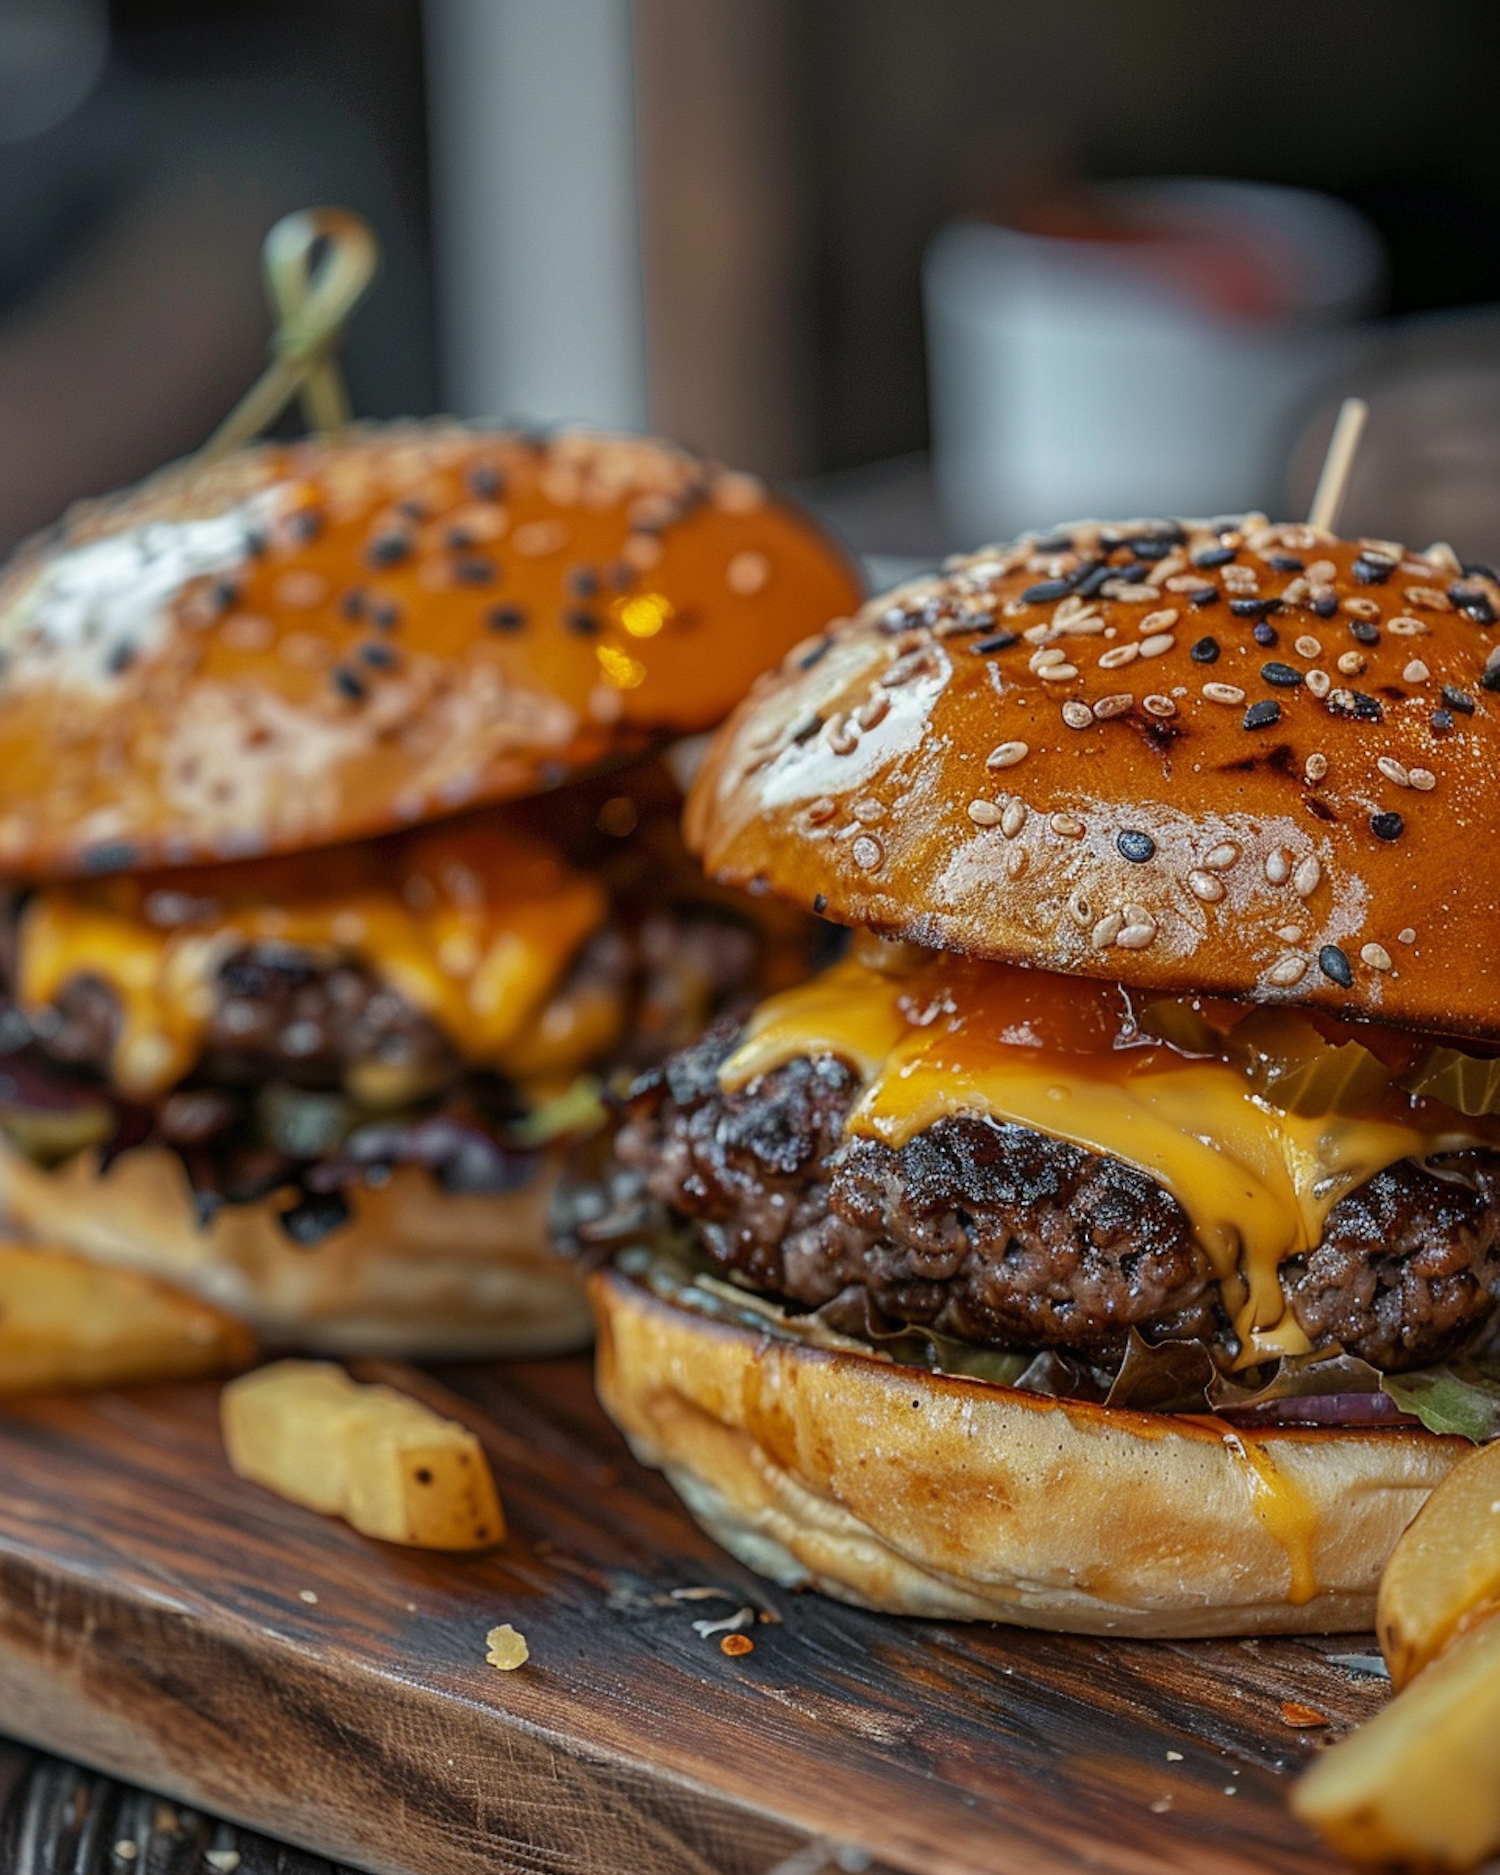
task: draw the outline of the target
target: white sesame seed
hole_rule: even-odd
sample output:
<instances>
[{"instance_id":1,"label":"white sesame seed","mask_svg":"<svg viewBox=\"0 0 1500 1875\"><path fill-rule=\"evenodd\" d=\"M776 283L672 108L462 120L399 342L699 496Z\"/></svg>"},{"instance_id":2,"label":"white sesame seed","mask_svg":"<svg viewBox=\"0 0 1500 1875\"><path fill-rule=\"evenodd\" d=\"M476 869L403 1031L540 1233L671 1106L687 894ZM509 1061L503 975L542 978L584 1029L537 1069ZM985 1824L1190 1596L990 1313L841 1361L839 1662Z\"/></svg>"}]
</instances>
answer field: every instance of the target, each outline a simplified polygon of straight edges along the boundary
<instances>
[{"instance_id":1,"label":"white sesame seed","mask_svg":"<svg viewBox=\"0 0 1500 1875\"><path fill-rule=\"evenodd\" d=\"M1304 957L1290 952L1274 964L1268 973L1268 979L1270 983L1279 987L1286 987L1296 983L1304 976L1308 967L1308 960Z\"/></svg>"},{"instance_id":2,"label":"white sesame seed","mask_svg":"<svg viewBox=\"0 0 1500 1875\"><path fill-rule=\"evenodd\" d=\"M1445 540L1434 543L1424 550L1421 557L1440 566L1444 570L1454 574L1462 573L1462 565L1454 549Z\"/></svg>"},{"instance_id":3,"label":"white sesame seed","mask_svg":"<svg viewBox=\"0 0 1500 1875\"><path fill-rule=\"evenodd\" d=\"M1326 698L1332 688L1332 679L1326 671L1315 667L1306 672L1304 681L1310 693L1318 699Z\"/></svg>"},{"instance_id":4,"label":"white sesame seed","mask_svg":"<svg viewBox=\"0 0 1500 1875\"><path fill-rule=\"evenodd\" d=\"M1140 644L1140 653L1143 658L1154 658L1164 654L1175 646L1176 640L1171 633L1160 633L1144 638Z\"/></svg>"},{"instance_id":5,"label":"white sesame seed","mask_svg":"<svg viewBox=\"0 0 1500 1875\"><path fill-rule=\"evenodd\" d=\"M1378 603L1371 599L1355 596L1344 600L1342 609L1350 615L1363 621L1378 621L1381 616L1381 609Z\"/></svg>"},{"instance_id":6,"label":"white sesame seed","mask_svg":"<svg viewBox=\"0 0 1500 1875\"><path fill-rule=\"evenodd\" d=\"M1285 883L1290 876L1291 870L1291 858L1287 850L1277 846L1267 853L1264 864L1265 875L1269 883L1279 886Z\"/></svg>"},{"instance_id":7,"label":"white sesame seed","mask_svg":"<svg viewBox=\"0 0 1500 1875\"><path fill-rule=\"evenodd\" d=\"M1070 663L1062 663L1039 670L1036 674L1045 682L1060 682L1070 680L1078 676L1077 667Z\"/></svg>"},{"instance_id":8,"label":"white sesame seed","mask_svg":"<svg viewBox=\"0 0 1500 1875\"><path fill-rule=\"evenodd\" d=\"M735 555L729 561L726 571L726 580L731 590L738 596L751 596L765 585L770 575L770 564L765 555L748 549Z\"/></svg>"},{"instance_id":9,"label":"white sesame seed","mask_svg":"<svg viewBox=\"0 0 1500 1875\"><path fill-rule=\"evenodd\" d=\"M1304 777L1310 783L1317 783L1326 777L1328 770L1328 761L1326 756L1319 752L1313 752L1307 757L1304 767Z\"/></svg>"},{"instance_id":10,"label":"white sesame seed","mask_svg":"<svg viewBox=\"0 0 1500 1875\"><path fill-rule=\"evenodd\" d=\"M1225 841L1215 845L1204 858L1203 864L1208 868L1215 871L1223 871L1232 868L1238 861L1241 856L1241 847L1234 841Z\"/></svg>"},{"instance_id":11,"label":"white sesame seed","mask_svg":"<svg viewBox=\"0 0 1500 1875\"><path fill-rule=\"evenodd\" d=\"M1245 701L1246 693L1241 687L1225 683L1216 681L1205 683L1202 687L1202 695L1210 701L1226 705L1239 705Z\"/></svg>"},{"instance_id":12,"label":"white sesame seed","mask_svg":"<svg viewBox=\"0 0 1500 1875\"><path fill-rule=\"evenodd\" d=\"M977 798L969 802L966 810L970 820L977 825L986 827L999 824L1003 815L1003 810L993 802Z\"/></svg>"},{"instance_id":13,"label":"white sesame seed","mask_svg":"<svg viewBox=\"0 0 1500 1875\"><path fill-rule=\"evenodd\" d=\"M995 748L987 758L986 766L992 770L1008 768L1022 762L1029 753L1029 745L1023 741L1016 740L1003 743Z\"/></svg>"},{"instance_id":14,"label":"white sesame seed","mask_svg":"<svg viewBox=\"0 0 1500 1875\"><path fill-rule=\"evenodd\" d=\"M1387 627L1394 635L1408 637L1425 634L1428 629L1427 625L1421 620L1408 615L1396 615L1387 621Z\"/></svg>"},{"instance_id":15,"label":"white sesame seed","mask_svg":"<svg viewBox=\"0 0 1500 1875\"><path fill-rule=\"evenodd\" d=\"M1296 925L1285 925L1277 928L1276 934L1279 939L1288 944L1298 944L1303 941L1304 933L1301 927Z\"/></svg>"},{"instance_id":16,"label":"white sesame seed","mask_svg":"<svg viewBox=\"0 0 1500 1875\"><path fill-rule=\"evenodd\" d=\"M1035 644L1042 644L1049 643L1055 635L1050 621L1044 621L1026 629L1022 634L1025 641Z\"/></svg>"},{"instance_id":17,"label":"white sesame seed","mask_svg":"<svg viewBox=\"0 0 1500 1875\"><path fill-rule=\"evenodd\" d=\"M1336 661L1336 667L1340 673L1349 676L1362 674L1366 668L1366 660L1362 654L1356 651L1348 651L1341 654Z\"/></svg>"},{"instance_id":18,"label":"white sesame seed","mask_svg":"<svg viewBox=\"0 0 1500 1875\"><path fill-rule=\"evenodd\" d=\"M1127 712L1134 705L1134 697L1132 693L1115 693L1099 699L1094 703L1092 713L1099 720L1107 720Z\"/></svg>"},{"instance_id":19,"label":"white sesame seed","mask_svg":"<svg viewBox=\"0 0 1500 1875\"><path fill-rule=\"evenodd\" d=\"M1377 760L1376 766L1380 774L1395 785L1403 788L1410 786L1410 777L1405 765L1392 756L1382 755Z\"/></svg>"},{"instance_id":20,"label":"white sesame seed","mask_svg":"<svg viewBox=\"0 0 1500 1875\"><path fill-rule=\"evenodd\" d=\"M804 816L810 825L818 825L830 820L837 812L837 804L831 797L823 796L808 804L804 811Z\"/></svg>"},{"instance_id":21,"label":"white sesame seed","mask_svg":"<svg viewBox=\"0 0 1500 1875\"><path fill-rule=\"evenodd\" d=\"M1397 933L1398 942L1408 946L1414 943L1417 935L1413 927L1407 926Z\"/></svg>"},{"instance_id":22,"label":"white sesame seed","mask_svg":"<svg viewBox=\"0 0 1500 1875\"><path fill-rule=\"evenodd\" d=\"M1067 653L1054 645L1034 651L1029 661L1029 667L1034 672L1040 672L1051 666L1062 664L1067 661Z\"/></svg>"},{"instance_id":23,"label":"white sesame seed","mask_svg":"<svg viewBox=\"0 0 1500 1875\"><path fill-rule=\"evenodd\" d=\"M1084 823L1075 816L1065 813L1058 813L1051 816L1048 823L1052 831L1062 837L1071 838L1081 838L1085 831Z\"/></svg>"},{"instance_id":24,"label":"white sesame seed","mask_svg":"<svg viewBox=\"0 0 1500 1875\"><path fill-rule=\"evenodd\" d=\"M867 826L879 824L885 817L886 809L883 803L872 797L864 797L852 805L851 812L854 818L860 823Z\"/></svg>"},{"instance_id":25,"label":"white sesame seed","mask_svg":"<svg viewBox=\"0 0 1500 1875\"><path fill-rule=\"evenodd\" d=\"M1306 568L1304 576L1311 585L1324 585L1335 579L1337 572L1336 563L1327 559L1320 559L1310 563Z\"/></svg>"},{"instance_id":26,"label":"white sesame seed","mask_svg":"<svg viewBox=\"0 0 1500 1875\"><path fill-rule=\"evenodd\" d=\"M1140 646L1133 642L1127 642L1112 647L1101 655L1098 660L1099 668L1113 670L1128 664L1140 655Z\"/></svg>"},{"instance_id":27,"label":"white sesame seed","mask_svg":"<svg viewBox=\"0 0 1500 1875\"><path fill-rule=\"evenodd\" d=\"M1005 868L1008 877L1012 880L1018 880L1026 871L1029 864L1029 853L1025 846L1017 845L1009 848L1006 853Z\"/></svg>"},{"instance_id":28,"label":"white sesame seed","mask_svg":"<svg viewBox=\"0 0 1500 1875\"><path fill-rule=\"evenodd\" d=\"M1430 676L1430 671L1427 665L1420 659L1413 659L1404 668L1402 674L1404 680L1413 683L1419 683L1427 681Z\"/></svg>"},{"instance_id":29,"label":"white sesame seed","mask_svg":"<svg viewBox=\"0 0 1500 1875\"><path fill-rule=\"evenodd\" d=\"M854 840L850 849L853 859L862 869L873 872L879 869L883 862L884 852L882 844L873 834L863 834Z\"/></svg>"},{"instance_id":30,"label":"white sesame seed","mask_svg":"<svg viewBox=\"0 0 1500 1875\"><path fill-rule=\"evenodd\" d=\"M1090 938L1092 949L1101 950L1109 948L1121 934L1125 922L1123 912L1116 910L1101 918L1093 927Z\"/></svg>"},{"instance_id":31,"label":"white sesame seed","mask_svg":"<svg viewBox=\"0 0 1500 1875\"><path fill-rule=\"evenodd\" d=\"M1322 655L1323 647L1320 640L1308 634L1304 634L1295 640L1294 648L1299 655L1305 658L1315 658Z\"/></svg>"},{"instance_id":32,"label":"white sesame seed","mask_svg":"<svg viewBox=\"0 0 1500 1875\"><path fill-rule=\"evenodd\" d=\"M889 698L877 691L855 712L856 720L861 728L868 730L877 727L888 714L890 706Z\"/></svg>"},{"instance_id":33,"label":"white sesame seed","mask_svg":"<svg viewBox=\"0 0 1500 1875\"><path fill-rule=\"evenodd\" d=\"M1002 833L1007 838L1013 838L1020 832L1026 821L1028 812L1025 803L1015 797L1010 797L1004 802L1000 824Z\"/></svg>"},{"instance_id":34,"label":"white sesame seed","mask_svg":"<svg viewBox=\"0 0 1500 1875\"><path fill-rule=\"evenodd\" d=\"M1178 608L1166 608L1151 612L1141 619L1138 626L1138 632L1143 637L1166 632L1177 620L1180 614Z\"/></svg>"},{"instance_id":35,"label":"white sesame seed","mask_svg":"<svg viewBox=\"0 0 1500 1875\"><path fill-rule=\"evenodd\" d=\"M1160 599L1161 591L1156 585L1141 583L1133 583L1120 580L1109 580L1101 588L1102 596L1122 603L1133 604L1150 604Z\"/></svg>"},{"instance_id":36,"label":"white sesame seed","mask_svg":"<svg viewBox=\"0 0 1500 1875\"><path fill-rule=\"evenodd\" d=\"M1408 771L1408 781L1411 788L1424 792L1431 791L1437 786L1437 779L1434 772L1423 767L1414 767Z\"/></svg>"},{"instance_id":37,"label":"white sesame seed","mask_svg":"<svg viewBox=\"0 0 1500 1875\"><path fill-rule=\"evenodd\" d=\"M1064 723L1071 729L1080 730L1090 727L1094 721L1093 711L1088 704L1076 699L1070 699L1063 704L1061 712Z\"/></svg>"},{"instance_id":38,"label":"white sesame seed","mask_svg":"<svg viewBox=\"0 0 1500 1875\"><path fill-rule=\"evenodd\" d=\"M1186 592L1198 590L1205 584L1205 576L1201 573L1183 573L1167 576L1161 583L1170 592Z\"/></svg>"},{"instance_id":39,"label":"white sesame seed","mask_svg":"<svg viewBox=\"0 0 1500 1875\"><path fill-rule=\"evenodd\" d=\"M844 717L840 714L835 714L824 726L822 733L823 738L834 753L842 755L850 753L857 745L857 735L848 729Z\"/></svg>"},{"instance_id":40,"label":"white sesame seed","mask_svg":"<svg viewBox=\"0 0 1500 1875\"><path fill-rule=\"evenodd\" d=\"M1193 870L1188 875L1189 888L1197 898L1205 902L1217 902L1225 896L1226 888L1222 880L1213 873L1200 870Z\"/></svg>"},{"instance_id":41,"label":"white sesame seed","mask_svg":"<svg viewBox=\"0 0 1500 1875\"><path fill-rule=\"evenodd\" d=\"M1409 604L1419 609L1440 612L1452 611L1452 603L1445 592L1440 589L1426 586L1414 586L1406 589L1404 595Z\"/></svg>"},{"instance_id":42,"label":"white sesame seed","mask_svg":"<svg viewBox=\"0 0 1500 1875\"><path fill-rule=\"evenodd\" d=\"M1081 889L1073 893L1068 902L1068 911L1075 923L1083 930L1090 932L1096 920L1093 904Z\"/></svg>"},{"instance_id":43,"label":"white sesame seed","mask_svg":"<svg viewBox=\"0 0 1500 1875\"><path fill-rule=\"evenodd\" d=\"M1383 972L1393 969L1393 961L1388 951L1378 943L1370 942L1361 947L1360 956L1363 961L1372 968Z\"/></svg>"},{"instance_id":44,"label":"white sesame seed","mask_svg":"<svg viewBox=\"0 0 1500 1875\"><path fill-rule=\"evenodd\" d=\"M1145 696L1143 700L1142 708L1152 716L1162 719L1170 718L1177 713L1177 707L1170 697L1158 693Z\"/></svg>"},{"instance_id":45,"label":"white sesame seed","mask_svg":"<svg viewBox=\"0 0 1500 1875\"><path fill-rule=\"evenodd\" d=\"M1307 899L1317 890L1322 878L1321 864L1315 855L1308 854L1299 862L1292 876L1293 887L1298 896Z\"/></svg>"},{"instance_id":46,"label":"white sesame seed","mask_svg":"<svg viewBox=\"0 0 1500 1875\"><path fill-rule=\"evenodd\" d=\"M1158 928L1155 920L1148 912L1143 920L1125 924L1116 941L1120 948L1131 950L1142 950L1149 947L1157 935ZM1135 911L1141 908L1130 908Z\"/></svg>"}]
</instances>

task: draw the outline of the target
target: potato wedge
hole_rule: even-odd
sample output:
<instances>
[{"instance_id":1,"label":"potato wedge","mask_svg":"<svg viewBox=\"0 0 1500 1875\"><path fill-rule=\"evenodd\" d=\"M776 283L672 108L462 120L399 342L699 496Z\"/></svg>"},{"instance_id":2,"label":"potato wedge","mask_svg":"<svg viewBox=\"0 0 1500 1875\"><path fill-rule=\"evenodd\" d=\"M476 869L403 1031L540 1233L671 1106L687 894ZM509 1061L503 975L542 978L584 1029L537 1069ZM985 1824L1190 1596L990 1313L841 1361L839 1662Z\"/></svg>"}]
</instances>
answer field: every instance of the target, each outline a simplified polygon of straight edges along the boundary
<instances>
[{"instance_id":1,"label":"potato wedge","mask_svg":"<svg viewBox=\"0 0 1500 1875\"><path fill-rule=\"evenodd\" d=\"M1394 1684L1398 1689L1438 1656L1464 1624L1500 1603L1500 1445L1479 1447L1442 1480L1396 1545L1382 1577L1377 1606L1377 1635Z\"/></svg>"},{"instance_id":2,"label":"potato wedge","mask_svg":"<svg viewBox=\"0 0 1500 1875\"><path fill-rule=\"evenodd\" d=\"M1373 1719L1323 1754L1293 1789L1290 1807L1336 1848L1355 1860L1437 1870L1471 1869L1500 1846L1500 1618L1490 1617L1464 1633Z\"/></svg>"},{"instance_id":3,"label":"potato wedge","mask_svg":"<svg viewBox=\"0 0 1500 1875\"><path fill-rule=\"evenodd\" d=\"M220 1419L230 1464L238 1474L302 1505L344 1519L364 1535L413 1547L465 1551L488 1548L505 1538L503 1511L483 1449L474 1433L390 1387L360 1384L332 1363L284 1360L238 1378L223 1389Z\"/></svg>"},{"instance_id":4,"label":"potato wedge","mask_svg":"<svg viewBox=\"0 0 1500 1875\"><path fill-rule=\"evenodd\" d=\"M36 1245L0 1243L0 1397L55 1390L77 1390L202 1375L245 1367L255 1357L255 1339L240 1322L154 1278L126 1270L103 1267L68 1252Z\"/></svg>"}]
</instances>

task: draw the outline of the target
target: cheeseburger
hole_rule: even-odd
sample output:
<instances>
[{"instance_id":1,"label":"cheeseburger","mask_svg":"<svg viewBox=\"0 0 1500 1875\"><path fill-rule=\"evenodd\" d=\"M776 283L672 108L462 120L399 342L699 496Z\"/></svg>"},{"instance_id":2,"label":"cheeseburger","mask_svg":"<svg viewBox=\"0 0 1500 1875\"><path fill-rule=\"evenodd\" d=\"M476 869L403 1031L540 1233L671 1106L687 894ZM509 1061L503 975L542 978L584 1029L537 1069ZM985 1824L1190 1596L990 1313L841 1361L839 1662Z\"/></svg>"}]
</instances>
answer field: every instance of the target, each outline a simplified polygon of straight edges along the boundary
<instances>
[{"instance_id":1,"label":"cheeseburger","mask_svg":"<svg viewBox=\"0 0 1500 1875\"><path fill-rule=\"evenodd\" d=\"M709 897L665 836L678 804L663 769L618 763L715 723L767 662L858 597L847 562L810 525L748 480L656 442L581 433L538 438L437 424L364 429L170 469L135 490L82 506L17 554L0 582L0 876L7 882L0 953L0 1208L44 1241L177 1280L272 1335L332 1349L544 1351L587 1332L581 1284L546 1246L547 1199L561 1151L597 1123L599 1075L681 1041L785 964L797 936Z\"/></svg>"},{"instance_id":2,"label":"cheeseburger","mask_svg":"<svg viewBox=\"0 0 1500 1875\"><path fill-rule=\"evenodd\" d=\"M664 1468L702 1523L767 1574L887 1610L1094 1631L1182 1635L1368 1626L1378 1573L1395 1537L1471 1436L1494 1434L1500 1250L1500 870L1493 833L1500 777L1500 584L1488 567L1253 516L1233 520L1075 525L962 559L798 647L754 689L715 742L687 803L687 839L715 878L810 909L856 933L841 962L639 1078L627 1100L612 1174L578 1234L624 1248L596 1282L602 1396L644 1460Z\"/></svg>"}]
</instances>

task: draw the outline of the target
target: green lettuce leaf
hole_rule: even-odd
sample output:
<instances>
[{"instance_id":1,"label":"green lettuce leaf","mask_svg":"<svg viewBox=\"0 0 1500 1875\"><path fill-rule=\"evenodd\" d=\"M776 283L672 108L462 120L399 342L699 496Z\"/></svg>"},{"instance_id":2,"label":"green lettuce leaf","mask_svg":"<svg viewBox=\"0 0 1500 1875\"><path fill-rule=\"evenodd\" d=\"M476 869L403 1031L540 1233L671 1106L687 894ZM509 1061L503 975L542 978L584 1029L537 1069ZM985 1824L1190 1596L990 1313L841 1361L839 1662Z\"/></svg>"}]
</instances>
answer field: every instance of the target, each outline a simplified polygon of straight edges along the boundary
<instances>
[{"instance_id":1,"label":"green lettuce leaf","mask_svg":"<svg viewBox=\"0 0 1500 1875\"><path fill-rule=\"evenodd\" d=\"M1460 1435L1479 1445L1500 1437L1500 1379L1471 1364L1457 1364L1382 1376L1382 1388L1405 1411L1416 1417L1432 1432Z\"/></svg>"}]
</instances>

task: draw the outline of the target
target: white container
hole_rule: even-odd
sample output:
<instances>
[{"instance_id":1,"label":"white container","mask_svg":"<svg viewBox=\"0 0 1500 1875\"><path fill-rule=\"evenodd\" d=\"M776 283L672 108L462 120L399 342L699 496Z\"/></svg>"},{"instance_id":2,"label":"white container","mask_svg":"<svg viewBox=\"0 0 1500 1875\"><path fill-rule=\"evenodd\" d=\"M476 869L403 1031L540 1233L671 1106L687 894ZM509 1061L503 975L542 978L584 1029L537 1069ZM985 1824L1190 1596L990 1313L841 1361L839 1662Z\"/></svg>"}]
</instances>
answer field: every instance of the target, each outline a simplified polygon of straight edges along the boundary
<instances>
[{"instance_id":1,"label":"white container","mask_svg":"<svg viewBox=\"0 0 1500 1875\"><path fill-rule=\"evenodd\" d=\"M1285 454L1308 407L1331 376L1352 369L1366 340L1356 321L1379 308L1385 280L1384 251L1372 227L1353 208L1310 192L1248 183L1182 179L1102 185L1099 195L1164 238L1157 243L1061 238L975 222L953 224L934 237L924 268L934 467L946 519L957 542L970 545L1080 516L1217 515L1275 503L1285 480ZM1244 245L1270 273L1276 312L1258 315L1215 309L1173 269L1171 242L1181 236Z\"/></svg>"}]
</instances>

